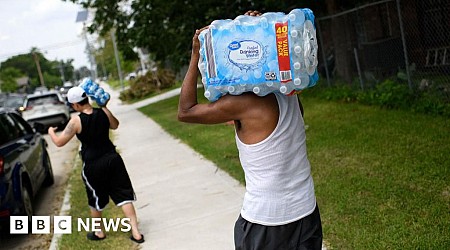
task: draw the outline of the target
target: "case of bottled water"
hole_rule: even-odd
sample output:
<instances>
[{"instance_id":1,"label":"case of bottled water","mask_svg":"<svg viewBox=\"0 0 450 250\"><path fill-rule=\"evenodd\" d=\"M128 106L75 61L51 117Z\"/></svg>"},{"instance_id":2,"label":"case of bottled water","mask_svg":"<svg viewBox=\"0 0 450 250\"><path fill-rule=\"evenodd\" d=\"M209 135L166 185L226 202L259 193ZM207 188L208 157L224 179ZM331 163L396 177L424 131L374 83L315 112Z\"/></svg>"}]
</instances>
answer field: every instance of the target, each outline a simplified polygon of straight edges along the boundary
<instances>
[{"instance_id":1,"label":"case of bottled water","mask_svg":"<svg viewBox=\"0 0 450 250\"><path fill-rule=\"evenodd\" d=\"M318 48L314 23L314 16L312 10L304 8L305 9L295 9L287 14L280 12L270 12L257 16L240 15L233 20L214 20L207 29L201 32L199 36L200 45L200 59L198 65L205 90L204 95L209 101L215 101L225 94L239 95L245 92L253 92L260 96L275 92L291 95L306 88L314 86L318 80L317 65L317 52Z\"/></svg>"},{"instance_id":2,"label":"case of bottled water","mask_svg":"<svg viewBox=\"0 0 450 250\"><path fill-rule=\"evenodd\" d=\"M96 103L100 106L104 106L110 98L110 94L109 93L104 91L104 89L94 82L89 78L85 78L79 86L83 89L90 98L96 101Z\"/></svg>"}]
</instances>

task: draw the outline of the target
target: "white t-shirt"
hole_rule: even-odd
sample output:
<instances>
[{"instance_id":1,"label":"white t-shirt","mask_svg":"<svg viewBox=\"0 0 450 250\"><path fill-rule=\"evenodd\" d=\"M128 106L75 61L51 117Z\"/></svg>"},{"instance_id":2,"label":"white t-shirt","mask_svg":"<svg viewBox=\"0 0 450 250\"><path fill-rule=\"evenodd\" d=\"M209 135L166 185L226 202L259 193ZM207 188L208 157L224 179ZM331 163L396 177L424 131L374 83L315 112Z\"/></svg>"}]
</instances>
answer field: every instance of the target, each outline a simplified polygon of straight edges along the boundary
<instances>
[{"instance_id":1,"label":"white t-shirt","mask_svg":"<svg viewBox=\"0 0 450 250\"><path fill-rule=\"evenodd\" d=\"M316 203L313 180L310 173L310 165L307 155L304 123L296 96L286 96L282 94L276 93L279 109L279 118L276 128L267 138L260 142L253 144L245 144L236 136L236 142L242 167L245 173L246 189L241 215L245 219L250 222L268 226L284 225L298 220L310 214L314 211Z\"/></svg>"}]
</instances>

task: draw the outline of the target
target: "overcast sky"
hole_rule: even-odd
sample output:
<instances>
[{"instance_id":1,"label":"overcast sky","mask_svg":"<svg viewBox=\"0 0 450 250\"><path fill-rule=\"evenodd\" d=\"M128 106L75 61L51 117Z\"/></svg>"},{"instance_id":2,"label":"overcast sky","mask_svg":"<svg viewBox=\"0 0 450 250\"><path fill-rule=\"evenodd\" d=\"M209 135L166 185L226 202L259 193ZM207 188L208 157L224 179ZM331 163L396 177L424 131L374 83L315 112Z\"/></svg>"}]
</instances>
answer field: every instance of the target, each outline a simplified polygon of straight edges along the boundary
<instances>
[{"instance_id":1,"label":"overcast sky","mask_svg":"<svg viewBox=\"0 0 450 250\"><path fill-rule=\"evenodd\" d=\"M87 54L85 53L86 43L82 36L82 23L76 23L77 13L82 10L81 6L59 0L0 0L0 63L15 55L29 53L32 47L37 47L44 55L49 60L61 60L74 59L73 65L76 68L83 66L89 67Z\"/></svg>"}]
</instances>

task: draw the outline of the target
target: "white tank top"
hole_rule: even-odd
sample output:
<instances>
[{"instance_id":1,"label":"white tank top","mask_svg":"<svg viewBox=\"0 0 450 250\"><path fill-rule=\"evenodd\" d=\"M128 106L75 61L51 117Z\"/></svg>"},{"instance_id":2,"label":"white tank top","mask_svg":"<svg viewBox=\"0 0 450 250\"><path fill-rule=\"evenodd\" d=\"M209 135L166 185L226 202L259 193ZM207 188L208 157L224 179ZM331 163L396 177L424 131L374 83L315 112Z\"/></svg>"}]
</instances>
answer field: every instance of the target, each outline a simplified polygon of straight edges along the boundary
<instances>
[{"instance_id":1,"label":"white tank top","mask_svg":"<svg viewBox=\"0 0 450 250\"><path fill-rule=\"evenodd\" d=\"M250 222L268 226L283 225L300 219L310 214L314 211L316 203L313 180L310 174L310 165L307 155L304 123L296 96L286 96L282 94L275 93L279 108L279 119L276 127L272 133L264 140L255 144L246 144L240 141L237 135L235 136L241 164L245 173L246 188L241 215L245 219Z\"/></svg>"}]
</instances>

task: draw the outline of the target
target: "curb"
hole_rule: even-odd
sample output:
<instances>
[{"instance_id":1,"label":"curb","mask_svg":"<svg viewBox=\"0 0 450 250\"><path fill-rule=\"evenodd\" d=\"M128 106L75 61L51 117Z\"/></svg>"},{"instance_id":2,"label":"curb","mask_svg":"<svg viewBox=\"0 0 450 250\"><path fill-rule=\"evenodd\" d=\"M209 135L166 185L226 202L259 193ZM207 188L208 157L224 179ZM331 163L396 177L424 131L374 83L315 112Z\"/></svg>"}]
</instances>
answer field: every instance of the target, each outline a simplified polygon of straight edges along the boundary
<instances>
[{"instance_id":1,"label":"curb","mask_svg":"<svg viewBox=\"0 0 450 250\"><path fill-rule=\"evenodd\" d=\"M59 216L64 216L68 214L70 210L71 206L70 205L70 190L71 192L70 177L68 180L69 184L67 185L63 201L60 209ZM62 234L53 234L49 249L50 250L59 250L58 245L59 241L62 236ZM73 163L72 169L74 169L76 164L77 163L79 158L79 154L76 154L76 156L74 160L74 165Z\"/></svg>"}]
</instances>

